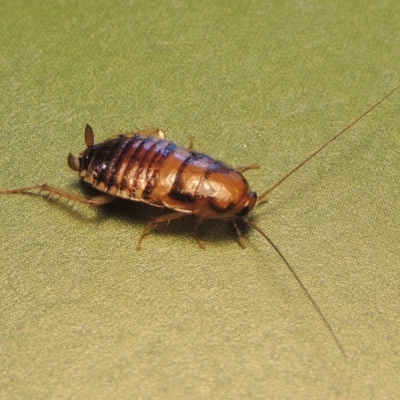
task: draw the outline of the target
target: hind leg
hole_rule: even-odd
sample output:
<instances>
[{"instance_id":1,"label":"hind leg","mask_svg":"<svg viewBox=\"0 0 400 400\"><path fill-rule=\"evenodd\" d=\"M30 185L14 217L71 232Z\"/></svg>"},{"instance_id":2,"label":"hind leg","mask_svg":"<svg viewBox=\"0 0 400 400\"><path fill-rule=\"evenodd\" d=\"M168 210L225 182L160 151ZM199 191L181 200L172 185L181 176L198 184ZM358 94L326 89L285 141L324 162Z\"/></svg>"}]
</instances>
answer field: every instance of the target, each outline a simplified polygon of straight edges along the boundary
<instances>
[{"instance_id":1,"label":"hind leg","mask_svg":"<svg viewBox=\"0 0 400 400\"><path fill-rule=\"evenodd\" d=\"M116 197L106 194L104 194L90 198L85 197L74 193L55 188L46 184L40 185L34 185L29 187L7 190L0 191L0 194L22 194L30 192L35 190L41 192L47 192L51 196L56 196L67 199L74 202L85 204L93 206L97 206L109 203L117 199Z\"/></svg>"}]
</instances>

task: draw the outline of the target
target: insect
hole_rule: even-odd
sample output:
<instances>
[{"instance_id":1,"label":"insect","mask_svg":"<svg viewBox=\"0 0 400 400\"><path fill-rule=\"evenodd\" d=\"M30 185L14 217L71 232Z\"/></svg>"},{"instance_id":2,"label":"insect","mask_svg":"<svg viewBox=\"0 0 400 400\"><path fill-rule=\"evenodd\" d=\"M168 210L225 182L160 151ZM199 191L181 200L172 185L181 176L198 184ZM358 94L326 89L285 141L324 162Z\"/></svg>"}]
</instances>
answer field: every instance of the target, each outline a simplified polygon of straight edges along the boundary
<instances>
[{"instance_id":1,"label":"insect","mask_svg":"<svg viewBox=\"0 0 400 400\"><path fill-rule=\"evenodd\" d=\"M80 178L103 194L89 198L44 184L15 189L0 191L0 194L14 194L37 190L76 202L94 206L106 204L120 198L146 203L153 206L171 209L171 213L152 219L145 227L138 241L137 249L140 250L143 239L154 224L166 222L189 215L197 216L195 232L200 247L205 247L199 236L199 228L205 219L226 219L232 221L238 236L239 243L244 247L245 242L237 222L242 221L255 229L266 239L278 254L302 289L331 335L342 354L346 356L342 345L322 312L288 261L272 240L247 216L255 205L265 200L267 196L293 174L368 114L386 99L399 89L399 85L355 120L280 179L274 185L259 196L253 191L243 175L245 171L259 167L258 163L247 166L234 168L220 161L193 150L193 139L187 148L166 140L164 131L156 128L132 133L116 135L101 143L95 145L93 129L87 124L85 130L85 140L87 148L77 156L70 153L67 159L69 168L79 173Z\"/></svg>"}]
</instances>

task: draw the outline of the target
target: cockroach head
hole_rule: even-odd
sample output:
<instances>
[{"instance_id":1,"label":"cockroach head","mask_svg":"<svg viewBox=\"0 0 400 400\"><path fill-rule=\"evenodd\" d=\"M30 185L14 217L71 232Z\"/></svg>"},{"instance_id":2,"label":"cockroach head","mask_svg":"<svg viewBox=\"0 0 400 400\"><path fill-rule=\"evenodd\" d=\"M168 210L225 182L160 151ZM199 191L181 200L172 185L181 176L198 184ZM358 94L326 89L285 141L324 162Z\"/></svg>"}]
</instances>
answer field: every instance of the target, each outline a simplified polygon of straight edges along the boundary
<instances>
[{"instance_id":1,"label":"cockroach head","mask_svg":"<svg viewBox=\"0 0 400 400\"><path fill-rule=\"evenodd\" d=\"M208 168L207 172L201 179L196 191L197 198L192 210L193 214L203 218L233 219L245 217L252 209L257 201L257 194L251 190L249 184L240 172L219 162L214 162L213 168Z\"/></svg>"},{"instance_id":2,"label":"cockroach head","mask_svg":"<svg viewBox=\"0 0 400 400\"><path fill-rule=\"evenodd\" d=\"M257 201L257 196L256 192L252 191L244 201L238 205L237 210L240 206L241 207L240 211L235 214L235 217L240 218L245 216L252 210L255 205Z\"/></svg>"}]
</instances>

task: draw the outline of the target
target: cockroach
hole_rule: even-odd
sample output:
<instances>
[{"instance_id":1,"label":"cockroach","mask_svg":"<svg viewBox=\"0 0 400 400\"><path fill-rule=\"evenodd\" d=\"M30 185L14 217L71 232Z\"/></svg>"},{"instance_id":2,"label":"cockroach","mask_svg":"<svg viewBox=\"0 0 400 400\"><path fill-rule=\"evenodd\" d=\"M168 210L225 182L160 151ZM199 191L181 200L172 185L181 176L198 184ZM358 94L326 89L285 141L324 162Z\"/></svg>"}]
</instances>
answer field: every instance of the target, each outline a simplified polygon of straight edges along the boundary
<instances>
[{"instance_id":1,"label":"cockroach","mask_svg":"<svg viewBox=\"0 0 400 400\"><path fill-rule=\"evenodd\" d=\"M325 325L342 354L346 357L344 348L324 315L293 268L277 246L272 241L248 216L255 205L265 200L269 194L330 144L336 140L400 88L400 84L355 120L334 136L259 196L253 191L243 175L245 171L259 167L258 162L252 165L234 168L205 154L193 150L193 140L191 139L188 149L165 139L165 131L156 128L125 134L116 135L101 143L95 145L93 129L87 124L85 130L85 140L87 148L77 156L70 153L67 159L69 168L79 173L79 177L103 194L89 198L44 184L9 190L0 191L0 194L16 194L36 190L80 203L95 206L106 204L120 198L146 203L152 206L167 208L174 212L153 219L145 226L138 241L137 250L140 250L143 239L154 224L166 222L189 215L197 216L195 232L200 247L205 247L199 236L199 228L205 219L225 219L233 221L240 245L245 248L245 242L238 225L240 220L260 233L279 255L307 297Z\"/></svg>"}]
</instances>

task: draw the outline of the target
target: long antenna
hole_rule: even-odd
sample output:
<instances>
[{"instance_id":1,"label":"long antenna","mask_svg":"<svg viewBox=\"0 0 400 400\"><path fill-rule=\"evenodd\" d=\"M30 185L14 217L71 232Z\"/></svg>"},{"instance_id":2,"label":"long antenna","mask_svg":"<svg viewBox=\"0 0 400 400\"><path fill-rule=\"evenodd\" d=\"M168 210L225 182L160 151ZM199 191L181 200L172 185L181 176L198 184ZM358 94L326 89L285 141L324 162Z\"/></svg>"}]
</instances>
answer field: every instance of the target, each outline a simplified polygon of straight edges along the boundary
<instances>
[{"instance_id":1,"label":"long antenna","mask_svg":"<svg viewBox=\"0 0 400 400\"><path fill-rule=\"evenodd\" d=\"M356 124L367 115L371 112L384 101L400 88L400 85L396 87L379 101L366 111L359 117L347 126L313 153L284 176L271 187L259 196L258 201L260 202L264 200L267 196L270 193L278 187L288 178L292 175L304 165L312 159L330 144L336 140L347 131Z\"/></svg>"},{"instance_id":2,"label":"long antenna","mask_svg":"<svg viewBox=\"0 0 400 400\"><path fill-rule=\"evenodd\" d=\"M343 356L347 357L343 347L333 329L317 304L312 297L308 290L283 254L270 238L254 223L246 217L242 217L243 221L252 227L262 235L277 253L283 261L307 297L325 325ZM335 141L367 115L370 113L384 101L400 88L400 84L391 91L366 111L359 117L348 125L299 164L285 175L272 186L258 197L258 202L265 200L269 193L270 193L278 187L287 179L323 150L330 144Z\"/></svg>"},{"instance_id":3,"label":"long antenna","mask_svg":"<svg viewBox=\"0 0 400 400\"><path fill-rule=\"evenodd\" d=\"M347 358L347 356L341 343L340 342L333 329L320 309L297 274L279 249L269 237L255 224L247 218L243 217L244 222L251 226L261 234L269 243L274 249L280 257L284 262L295 279L298 283L320 317L326 327L330 333L337 346L341 352L344 357Z\"/></svg>"}]
</instances>

